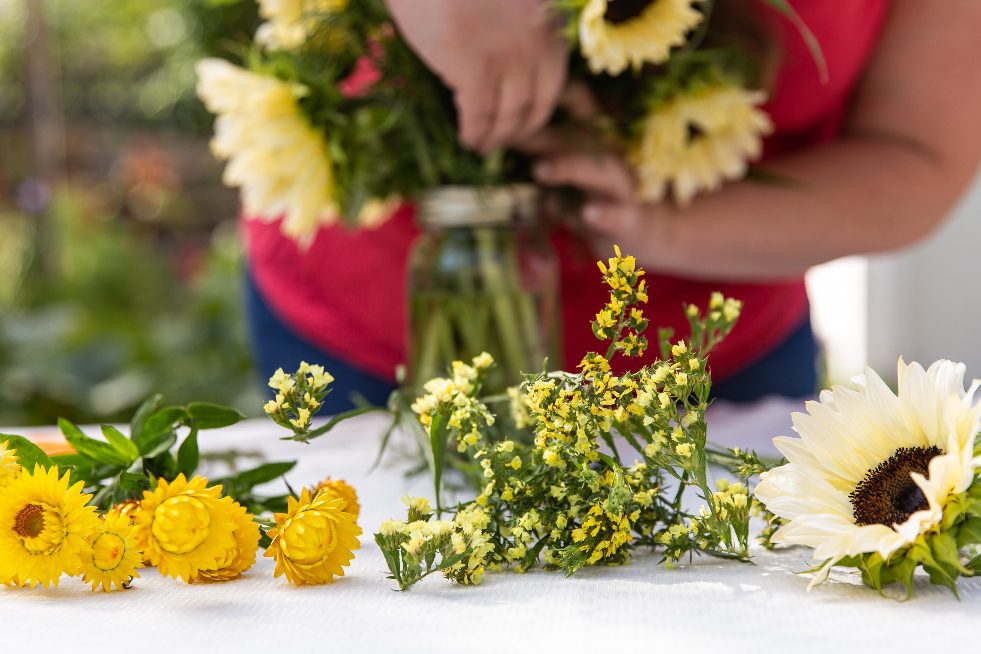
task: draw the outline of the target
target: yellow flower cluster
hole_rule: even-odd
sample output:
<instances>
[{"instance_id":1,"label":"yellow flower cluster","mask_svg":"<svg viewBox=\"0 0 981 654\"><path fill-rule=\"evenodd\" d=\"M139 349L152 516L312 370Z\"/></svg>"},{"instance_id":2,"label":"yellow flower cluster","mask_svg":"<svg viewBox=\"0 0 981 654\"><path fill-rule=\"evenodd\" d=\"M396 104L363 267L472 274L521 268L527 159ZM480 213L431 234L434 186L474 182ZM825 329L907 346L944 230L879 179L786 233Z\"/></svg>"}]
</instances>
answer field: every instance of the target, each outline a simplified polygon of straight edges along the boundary
<instances>
[{"instance_id":1,"label":"yellow flower cluster","mask_svg":"<svg viewBox=\"0 0 981 654\"><path fill-rule=\"evenodd\" d=\"M480 583L494 549L488 533L489 516L483 508L475 504L460 509L453 520L435 520L427 499L407 497L401 501L408 506L408 519L404 521L389 519L382 523L375 538L384 555L394 578L403 590L430 573L440 571L448 578L464 585L476 585Z\"/></svg>"},{"instance_id":2,"label":"yellow flower cluster","mask_svg":"<svg viewBox=\"0 0 981 654\"><path fill-rule=\"evenodd\" d=\"M631 256L623 257L619 247L614 245L615 257L609 258L606 265L601 261L597 262L605 283L610 289L609 301L601 311L597 313L592 325L594 335L602 341L611 340L611 347L607 355L608 359L616 350L627 356L642 356L647 348L647 340L641 334L649 324L642 311L637 305L647 303L648 297L643 269L637 269L635 257Z\"/></svg>"},{"instance_id":3,"label":"yellow flower cluster","mask_svg":"<svg viewBox=\"0 0 981 654\"><path fill-rule=\"evenodd\" d=\"M82 493L82 481L71 485L69 473L59 477L57 468L37 466L32 470L19 470L6 482L0 502L0 581L18 586L57 585L62 575L81 576L84 582L104 590L127 588L145 562L158 567L162 574L192 582L200 578L229 579L239 575L254 563L259 537L259 528L245 509L229 498L220 498L221 486L208 488L206 479L196 477L189 482L181 475L171 483L161 479L155 491L146 491L141 502L131 502L99 518L95 508L87 505L92 496ZM5 467L5 478L11 472Z\"/></svg>"},{"instance_id":4,"label":"yellow flower cluster","mask_svg":"<svg viewBox=\"0 0 981 654\"><path fill-rule=\"evenodd\" d=\"M295 374L288 374L280 367L269 380L268 386L276 391L276 397L264 405L264 412L277 424L298 433L304 433L309 429L312 417L319 411L334 379L321 365L311 365L303 360Z\"/></svg>"},{"instance_id":5,"label":"yellow flower cluster","mask_svg":"<svg viewBox=\"0 0 981 654\"><path fill-rule=\"evenodd\" d=\"M432 424L433 417L436 413L449 412L447 425L460 434L458 448L460 452L477 445L481 438L481 429L493 425L496 419L481 401L477 399L483 380L484 373L494 365L494 359L488 352L482 352L468 364L461 361L453 361L451 365L452 377L431 379L423 385L424 394L414 401L411 408L419 417L420 422L427 430Z\"/></svg>"},{"instance_id":6,"label":"yellow flower cluster","mask_svg":"<svg viewBox=\"0 0 981 654\"><path fill-rule=\"evenodd\" d=\"M129 500L113 507L101 518L89 502L92 496L82 492L83 482L71 484L69 473L59 476L57 468L36 465L32 471L19 467L15 453L2 443L0 451L0 583L17 586L57 586L62 575L79 576L95 590L126 589L144 565L156 566L161 574L190 583L226 581L238 577L255 563L260 537L259 525L247 509L228 497L223 497L221 485L210 486L204 477L185 478L183 473L171 481L162 480L139 500ZM343 481L326 479L312 498L305 488L300 499L290 498L288 514L275 514L277 527L268 532L273 541L265 555L277 558L276 577L285 572L291 583L329 583L350 562L361 532L355 523L359 507L354 489Z\"/></svg>"}]
</instances>

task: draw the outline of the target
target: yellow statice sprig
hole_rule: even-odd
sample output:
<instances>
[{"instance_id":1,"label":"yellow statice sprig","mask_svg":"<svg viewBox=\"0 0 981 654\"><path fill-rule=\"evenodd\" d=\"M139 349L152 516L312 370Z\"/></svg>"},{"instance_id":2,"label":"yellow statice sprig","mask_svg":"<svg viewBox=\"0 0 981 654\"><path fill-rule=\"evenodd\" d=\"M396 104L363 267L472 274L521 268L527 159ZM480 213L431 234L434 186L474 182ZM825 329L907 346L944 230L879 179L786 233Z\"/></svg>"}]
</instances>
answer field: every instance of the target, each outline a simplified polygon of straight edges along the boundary
<instances>
[{"instance_id":1,"label":"yellow statice sprig","mask_svg":"<svg viewBox=\"0 0 981 654\"><path fill-rule=\"evenodd\" d=\"M465 585L475 585L481 582L487 559L494 549L485 531L488 524L488 516L480 507L474 506L460 510L454 520L434 520L429 503L425 498L404 497L402 502L408 506L407 519L403 521L390 519L383 522L375 536L375 540L382 552L391 573L389 577L397 582L403 592L430 574L441 572L447 577Z\"/></svg>"},{"instance_id":2,"label":"yellow statice sprig","mask_svg":"<svg viewBox=\"0 0 981 654\"><path fill-rule=\"evenodd\" d=\"M310 364L303 360L295 373L290 374L279 368L269 379L268 386L276 392L275 397L264 405L263 409L267 416L278 425L291 431L293 435L282 439L306 442L325 434L345 420L373 411L378 411L378 407L362 406L333 416L328 422L317 428L312 428L312 420L323 407L325 399L330 393L334 377L321 365Z\"/></svg>"},{"instance_id":3,"label":"yellow statice sprig","mask_svg":"<svg viewBox=\"0 0 981 654\"><path fill-rule=\"evenodd\" d=\"M637 267L635 258L631 256L622 256L619 246L614 245L615 256L608 259L606 265L601 261L597 262L605 283L610 289L609 301L597 314L591 325L594 335L601 341L609 341L610 345L605 358L610 359L617 351L629 357L641 357L648 347L647 339L640 334L649 326L640 305L645 304L648 300L644 270Z\"/></svg>"}]
</instances>

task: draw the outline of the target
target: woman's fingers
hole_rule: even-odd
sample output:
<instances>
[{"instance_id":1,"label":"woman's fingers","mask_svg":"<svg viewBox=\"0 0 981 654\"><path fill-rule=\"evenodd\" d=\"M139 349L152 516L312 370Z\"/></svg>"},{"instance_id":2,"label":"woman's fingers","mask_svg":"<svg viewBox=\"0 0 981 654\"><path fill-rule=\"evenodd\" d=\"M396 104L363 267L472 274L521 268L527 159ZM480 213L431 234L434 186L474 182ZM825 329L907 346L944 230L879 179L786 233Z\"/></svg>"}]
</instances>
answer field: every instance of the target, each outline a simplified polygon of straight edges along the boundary
<instances>
[{"instance_id":1,"label":"woman's fingers","mask_svg":"<svg viewBox=\"0 0 981 654\"><path fill-rule=\"evenodd\" d=\"M459 88L455 94L455 101L458 117L460 143L466 147L478 149L490 133L494 122L497 110L500 81L496 78L490 79L484 78L475 80Z\"/></svg>"},{"instance_id":2,"label":"woman's fingers","mask_svg":"<svg viewBox=\"0 0 981 654\"><path fill-rule=\"evenodd\" d=\"M531 107L524 124L515 136L519 139L527 138L544 127L554 112L565 85L567 69L564 57L556 59L552 57L546 57L534 72ZM560 49L564 53L564 45L559 43ZM516 141L514 145L520 145L520 141Z\"/></svg>"},{"instance_id":3,"label":"woman's fingers","mask_svg":"<svg viewBox=\"0 0 981 654\"><path fill-rule=\"evenodd\" d=\"M602 154L582 152L544 158L534 166L534 175L537 181L546 185L567 185L576 186L589 193L624 202L632 200L634 196L634 182L630 171L624 162L619 158L610 154Z\"/></svg>"},{"instance_id":4,"label":"woman's fingers","mask_svg":"<svg viewBox=\"0 0 981 654\"><path fill-rule=\"evenodd\" d=\"M506 72L502 77L496 105L491 123L484 137L476 144L476 148L485 153L503 145L523 128L532 108L534 88L534 77L527 71Z\"/></svg>"}]
</instances>

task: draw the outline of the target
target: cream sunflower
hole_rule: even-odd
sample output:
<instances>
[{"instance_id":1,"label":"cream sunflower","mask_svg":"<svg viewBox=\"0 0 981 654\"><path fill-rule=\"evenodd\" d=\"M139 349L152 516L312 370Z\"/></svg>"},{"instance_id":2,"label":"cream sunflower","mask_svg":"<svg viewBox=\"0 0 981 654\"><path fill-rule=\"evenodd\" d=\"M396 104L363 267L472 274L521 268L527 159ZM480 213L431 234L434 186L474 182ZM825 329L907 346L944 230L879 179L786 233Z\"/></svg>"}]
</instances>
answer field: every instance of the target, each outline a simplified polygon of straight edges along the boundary
<instances>
[{"instance_id":1,"label":"cream sunflower","mask_svg":"<svg viewBox=\"0 0 981 654\"><path fill-rule=\"evenodd\" d=\"M973 459L974 440L981 424L981 406L972 405L979 382L964 390L965 365L940 360L925 370L917 363L906 365L901 359L898 366L898 394L894 394L872 369L867 370L857 389L836 387L821 394L820 402L807 402L807 413L795 413L792 420L800 438L777 437L773 442L790 462L763 474L754 494L769 510L786 522L774 535L773 542L813 547L815 557L823 562L811 586L825 580L832 566L845 558L877 553L884 561L922 537L938 532L950 500L970 487L978 461Z\"/></svg>"},{"instance_id":2,"label":"cream sunflower","mask_svg":"<svg viewBox=\"0 0 981 654\"><path fill-rule=\"evenodd\" d=\"M360 506L356 491L353 486L340 479L332 479L328 477L318 484L315 491L316 496L323 493L330 497L345 499L346 503L344 510L352 514L356 521L360 513Z\"/></svg>"},{"instance_id":3,"label":"cream sunflower","mask_svg":"<svg viewBox=\"0 0 981 654\"><path fill-rule=\"evenodd\" d=\"M580 15L579 24L580 49L594 75L604 72L617 76L629 66L637 68L647 62L658 64L668 59L671 48L686 43L686 34L703 20L703 14L694 7L702 0L588 0Z\"/></svg>"},{"instance_id":4,"label":"cream sunflower","mask_svg":"<svg viewBox=\"0 0 981 654\"><path fill-rule=\"evenodd\" d=\"M218 158L229 160L222 179L227 185L240 187L244 210L249 216L269 220L282 219L282 232L308 246L319 226L336 222L338 213L333 197L334 178L323 135L308 123L297 102L297 97L307 92L304 87L287 83L276 78L253 73L219 59L205 59L197 64L197 92L209 110L217 116L211 149Z\"/></svg>"},{"instance_id":5,"label":"cream sunflower","mask_svg":"<svg viewBox=\"0 0 981 654\"><path fill-rule=\"evenodd\" d=\"M236 578L254 565L260 536L259 527L254 518L246 509L237 503L233 503L232 515L235 523L234 540L234 547L228 549L215 570L202 570L194 581L225 581Z\"/></svg>"},{"instance_id":6,"label":"cream sunflower","mask_svg":"<svg viewBox=\"0 0 981 654\"><path fill-rule=\"evenodd\" d=\"M235 504L231 498L221 496L221 486L207 487L207 479L196 476L189 481L181 474L171 482L160 480L155 491L145 491L140 508L135 515L136 538L150 563L158 568L161 574L191 582L203 570L215 570L226 560L227 552L236 547L235 531L236 527Z\"/></svg>"},{"instance_id":7,"label":"cream sunflower","mask_svg":"<svg viewBox=\"0 0 981 654\"><path fill-rule=\"evenodd\" d=\"M99 587L108 593L114 585L118 591L127 588L132 579L139 576L137 569L143 567L143 561L132 522L128 515L109 511L102 522L100 531L96 534L91 543L91 550L81 557L81 568L84 583L90 583L94 591Z\"/></svg>"},{"instance_id":8,"label":"cream sunflower","mask_svg":"<svg viewBox=\"0 0 981 654\"><path fill-rule=\"evenodd\" d=\"M274 558L276 562L275 577L285 574L288 580L297 585L331 583L335 576L344 576L343 567L348 565L353 558L353 551L360 548L358 537L362 532L353 515L344 509L347 504L346 500L321 493L312 498L309 490L304 488L299 499L290 496L287 513L275 515L276 527L267 532L272 541L263 556Z\"/></svg>"},{"instance_id":9,"label":"cream sunflower","mask_svg":"<svg viewBox=\"0 0 981 654\"><path fill-rule=\"evenodd\" d=\"M18 586L57 585L62 574L76 575L79 571L82 557L90 551L89 541L99 530L99 520L94 507L86 506L92 495L82 494L83 482L70 486L68 473L59 479L57 467L46 469L37 464L32 472L23 471L0 492L0 579Z\"/></svg>"},{"instance_id":10,"label":"cream sunflower","mask_svg":"<svg viewBox=\"0 0 981 654\"><path fill-rule=\"evenodd\" d=\"M725 180L737 180L745 175L748 161L758 158L762 151L762 137L772 132L772 124L767 114L758 108L766 99L764 92L748 90L734 84L718 83L697 90L680 94L654 110L643 120L640 138L629 153L637 177L640 194L644 200L659 201L664 197L670 184L675 200L685 206L698 192L718 189Z\"/></svg>"},{"instance_id":11,"label":"cream sunflower","mask_svg":"<svg viewBox=\"0 0 981 654\"><path fill-rule=\"evenodd\" d=\"M342 11L348 5L348 0L259 0L259 14L268 21L260 25L256 33L256 41L271 50L287 50L297 48L304 44L308 37L315 29L320 19L327 14Z\"/></svg>"},{"instance_id":12,"label":"cream sunflower","mask_svg":"<svg viewBox=\"0 0 981 654\"><path fill-rule=\"evenodd\" d=\"M0 489L12 481L21 472L21 467L18 461L16 450L10 447L8 441L0 442Z\"/></svg>"}]
</instances>

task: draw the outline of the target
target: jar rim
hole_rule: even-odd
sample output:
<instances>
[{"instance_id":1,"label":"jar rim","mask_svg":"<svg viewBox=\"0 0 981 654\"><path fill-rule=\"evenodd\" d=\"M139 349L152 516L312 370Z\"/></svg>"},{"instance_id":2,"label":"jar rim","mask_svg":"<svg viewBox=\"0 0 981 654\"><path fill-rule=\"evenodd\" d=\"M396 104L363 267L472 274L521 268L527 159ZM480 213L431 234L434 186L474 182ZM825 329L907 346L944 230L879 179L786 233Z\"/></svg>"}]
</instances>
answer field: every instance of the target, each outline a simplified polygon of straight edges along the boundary
<instances>
[{"instance_id":1,"label":"jar rim","mask_svg":"<svg viewBox=\"0 0 981 654\"><path fill-rule=\"evenodd\" d=\"M423 227L461 227L517 224L531 222L535 218L539 197L539 189L533 184L519 183L493 186L444 186L424 192L418 201L418 220Z\"/></svg>"}]
</instances>

